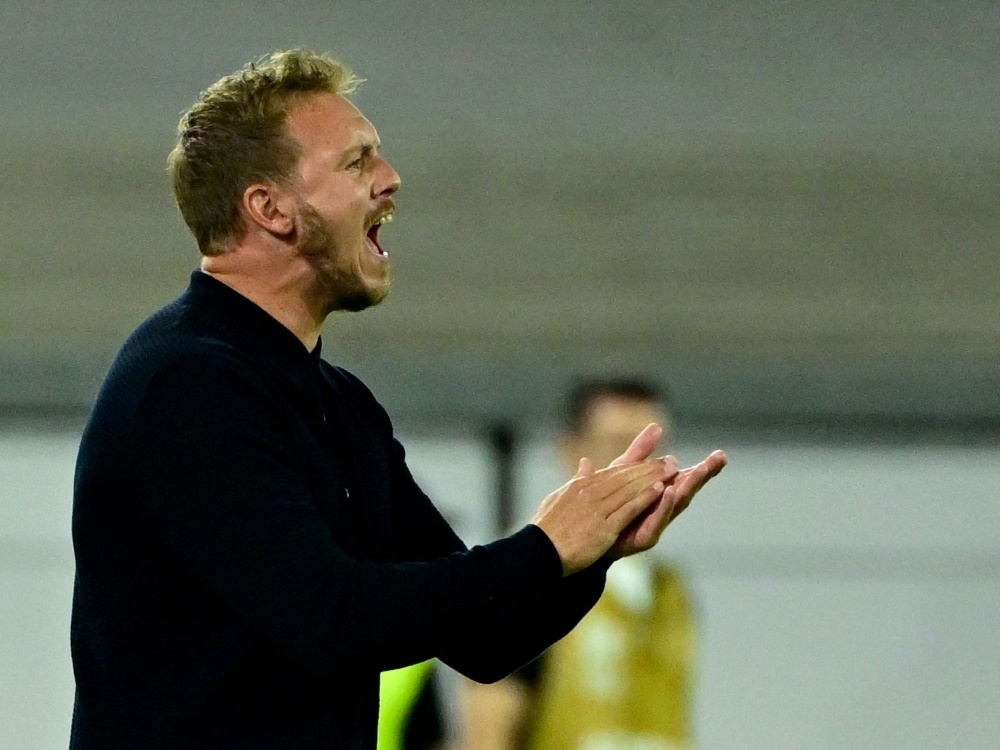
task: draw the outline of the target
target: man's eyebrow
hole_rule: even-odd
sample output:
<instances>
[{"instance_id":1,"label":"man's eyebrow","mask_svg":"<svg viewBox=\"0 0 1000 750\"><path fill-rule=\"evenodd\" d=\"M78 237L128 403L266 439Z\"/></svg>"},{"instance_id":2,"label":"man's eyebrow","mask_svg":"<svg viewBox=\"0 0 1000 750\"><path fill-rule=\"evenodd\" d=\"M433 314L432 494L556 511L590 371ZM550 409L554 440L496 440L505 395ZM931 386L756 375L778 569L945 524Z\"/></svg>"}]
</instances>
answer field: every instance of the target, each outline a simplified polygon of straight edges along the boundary
<instances>
[{"instance_id":1,"label":"man's eyebrow","mask_svg":"<svg viewBox=\"0 0 1000 750\"><path fill-rule=\"evenodd\" d=\"M347 149L344 155L352 155L357 153L362 157L367 157L378 151L381 144L378 142L369 142L365 141L354 145Z\"/></svg>"}]
</instances>

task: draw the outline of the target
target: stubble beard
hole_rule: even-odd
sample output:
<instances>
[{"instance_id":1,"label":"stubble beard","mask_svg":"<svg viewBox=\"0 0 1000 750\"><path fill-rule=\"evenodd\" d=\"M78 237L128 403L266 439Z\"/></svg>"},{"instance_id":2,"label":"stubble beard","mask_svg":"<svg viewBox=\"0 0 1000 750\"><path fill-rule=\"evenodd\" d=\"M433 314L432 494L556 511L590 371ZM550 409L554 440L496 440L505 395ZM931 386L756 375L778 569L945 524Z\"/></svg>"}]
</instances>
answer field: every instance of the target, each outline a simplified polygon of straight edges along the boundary
<instances>
[{"instance_id":1,"label":"stubble beard","mask_svg":"<svg viewBox=\"0 0 1000 750\"><path fill-rule=\"evenodd\" d=\"M381 303L388 294L390 285L388 279L377 285L367 285L353 268L339 268L335 261L337 250L336 233L330 222L323 218L310 204L303 202L299 207L302 223L302 234L299 252L314 269L323 291L324 315L338 310L358 312Z\"/></svg>"}]
</instances>

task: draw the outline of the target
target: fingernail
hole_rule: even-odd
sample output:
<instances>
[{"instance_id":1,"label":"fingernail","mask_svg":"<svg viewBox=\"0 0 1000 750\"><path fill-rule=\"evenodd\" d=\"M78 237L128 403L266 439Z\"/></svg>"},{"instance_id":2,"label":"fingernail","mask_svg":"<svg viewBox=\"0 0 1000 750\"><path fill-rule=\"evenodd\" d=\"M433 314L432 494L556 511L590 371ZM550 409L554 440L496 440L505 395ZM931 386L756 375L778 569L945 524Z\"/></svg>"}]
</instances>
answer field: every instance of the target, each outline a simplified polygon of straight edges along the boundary
<instances>
[{"instance_id":1,"label":"fingernail","mask_svg":"<svg viewBox=\"0 0 1000 750\"><path fill-rule=\"evenodd\" d=\"M665 488L665 483L658 481L652 485L653 490L658 493L662 493Z\"/></svg>"}]
</instances>

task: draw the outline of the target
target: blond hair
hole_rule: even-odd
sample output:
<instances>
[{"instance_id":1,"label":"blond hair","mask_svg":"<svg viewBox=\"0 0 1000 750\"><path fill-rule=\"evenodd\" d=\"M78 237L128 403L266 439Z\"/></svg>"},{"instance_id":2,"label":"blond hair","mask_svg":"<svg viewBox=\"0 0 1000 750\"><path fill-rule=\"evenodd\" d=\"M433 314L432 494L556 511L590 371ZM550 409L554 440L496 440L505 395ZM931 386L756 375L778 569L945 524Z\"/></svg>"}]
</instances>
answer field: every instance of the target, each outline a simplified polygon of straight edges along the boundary
<instances>
[{"instance_id":1,"label":"blond hair","mask_svg":"<svg viewBox=\"0 0 1000 750\"><path fill-rule=\"evenodd\" d=\"M299 147L287 133L285 125L289 109L297 99L310 94L326 92L342 95L351 94L361 81L345 66L331 57L306 50L297 49L270 54L221 79L202 92L197 102L182 116L178 128L178 140L167 161L178 208L204 255L221 255L242 232L240 206L245 188L257 182L283 182L289 179L299 156Z\"/></svg>"}]
</instances>

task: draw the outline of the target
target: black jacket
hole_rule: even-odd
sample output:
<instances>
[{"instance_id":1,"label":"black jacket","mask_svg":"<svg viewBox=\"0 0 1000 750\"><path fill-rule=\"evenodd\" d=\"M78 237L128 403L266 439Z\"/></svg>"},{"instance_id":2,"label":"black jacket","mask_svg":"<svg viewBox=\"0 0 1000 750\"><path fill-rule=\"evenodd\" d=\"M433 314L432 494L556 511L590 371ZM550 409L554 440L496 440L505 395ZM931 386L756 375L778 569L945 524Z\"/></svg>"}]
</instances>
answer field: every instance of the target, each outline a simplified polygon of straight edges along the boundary
<instances>
[{"instance_id":1,"label":"black jacket","mask_svg":"<svg viewBox=\"0 0 1000 750\"><path fill-rule=\"evenodd\" d=\"M556 550L542 531L533 525L494 543L468 550L413 481L386 413L359 379L309 353L294 335L252 302L206 274L195 272L185 295L147 320L127 341L107 377L82 438L76 473L73 531L77 567L71 639L77 690L71 741L72 750L217 750L375 748L379 672L436 656L477 681L502 678L567 632L601 595L606 564L564 579Z\"/></svg>"}]
</instances>

